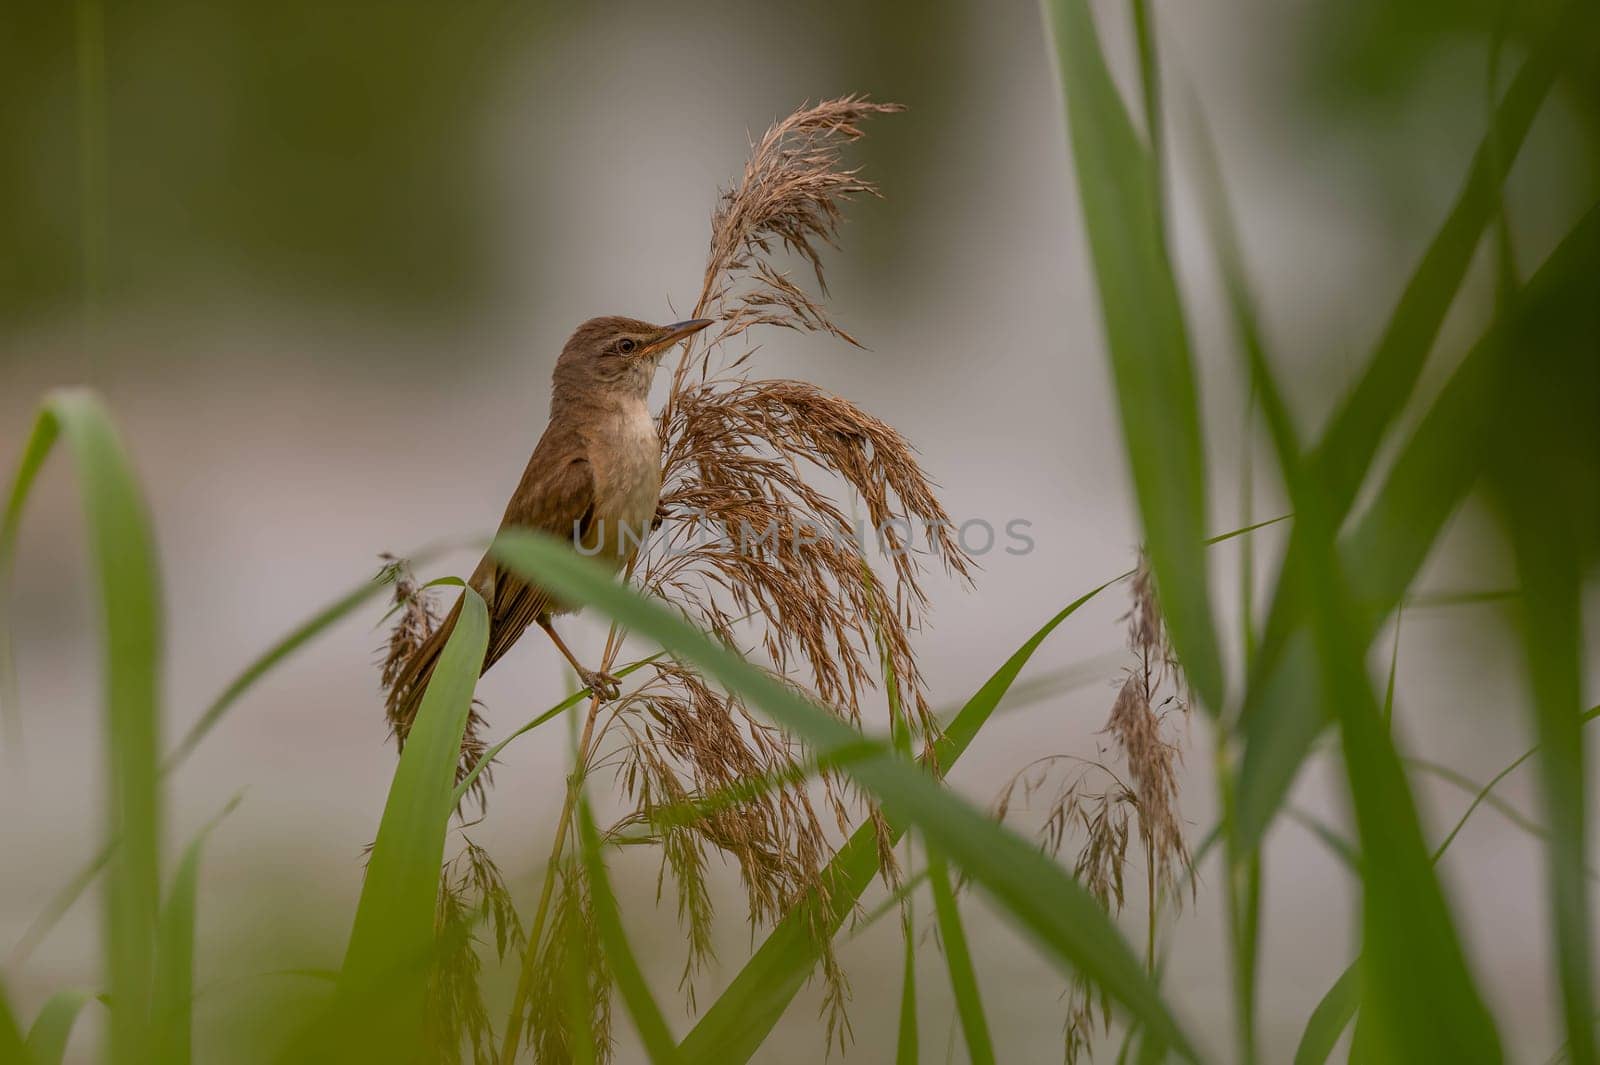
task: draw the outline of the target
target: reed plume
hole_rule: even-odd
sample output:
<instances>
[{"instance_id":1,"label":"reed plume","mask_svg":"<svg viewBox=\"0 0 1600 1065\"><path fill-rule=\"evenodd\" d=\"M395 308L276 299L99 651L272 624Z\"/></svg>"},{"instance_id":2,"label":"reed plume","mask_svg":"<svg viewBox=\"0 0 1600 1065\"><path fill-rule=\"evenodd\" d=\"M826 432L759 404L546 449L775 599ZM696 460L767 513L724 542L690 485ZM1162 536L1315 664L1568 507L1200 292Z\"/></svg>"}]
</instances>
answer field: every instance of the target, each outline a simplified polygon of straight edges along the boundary
<instances>
[{"instance_id":1,"label":"reed plume","mask_svg":"<svg viewBox=\"0 0 1600 1065\"><path fill-rule=\"evenodd\" d=\"M1126 641L1134 660L1124 671L1101 735L1110 735L1117 752L1102 749L1096 759L1054 753L1031 761L1010 778L995 801L996 816L1003 821L1020 799L1025 806L1054 783L1038 835L1043 851L1057 857L1071 840L1079 841L1072 874L1109 913L1119 915L1124 905L1130 841L1137 838L1143 859L1148 919L1146 960L1153 970L1157 920L1164 901L1181 909L1185 878L1193 891L1192 863L1183 832L1177 771L1183 753L1168 724L1173 711L1185 716L1189 707L1183 675L1167 635L1147 557L1141 552L1130 585L1132 603L1126 616ZM1064 1058L1068 1065L1091 1056L1095 1031L1110 1029L1110 1000L1083 977L1074 977L1065 994Z\"/></svg>"},{"instance_id":2,"label":"reed plume","mask_svg":"<svg viewBox=\"0 0 1600 1065\"><path fill-rule=\"evenodd\" d=\"M846 203L879 191L842 157L868 117L901 109L850 95L802 108L771 127L755 145L738 181L718 195L705 270L692 316L716 323L689 343L672 373L658 422L663 471L657 527L627 577L827 710L860 727L881 697L892 728L921 738L928 752L939 733L913 647L928 608L926 577L936 571L970 582L972 565L911 445L894 429L847 400L803 381L751 378L751 329L779 328L857 343L826 307L823 252L836 244ZM837 839L866 819L877 826L883 874L891 882L899 875L884 821L837 774L811 765L797 743L683 663L660 659L636 674L616 701L590 700L577 745L577 760L540 897L521 954L521 977L502 1037L502 1062L526 1042L538 1061L567 1061L580 1024L604 1061L610 1059L610 975L597 947L589 886L568 845L575 800L585 777L610 769L625 807L602 835L607 842L652 846L659 853L658 899L671 889L688 944L681 989L693 1009L695 976L712 956L712 861L727 862L739 876L751 930L772 925L799 903L830 891L822 874ZM406 704L403 665L438 629L438 615L403 561L391 560L397 617L382 668L393 734L402 745L411 724L393 709ZM821 925L817 929L829 1045L848 1041L848 983ZM458 1038L478 1046L480 1017L467 1002L477 971L458 957L441 1003ZM463 745L460 777L483 757L482 720L474 708ZM446 867L441 928L465 912ZM614 666L627 635L613 627L600 668ZM488 773L478 774L469 793L483 806ZM791 277L784 260L801 263L814 286Z\"/></svg>"},{"instance_id":3,"label":"reed plume","mask_svg":"<svg viewBox=\"0 0 1600 1065\"><path fill-rule=\"evenodd\" d=\"M931 566L966 580L972 568L910 444L894 429L848 401L803 381L751 378L749 330L770 326L857 342L828 314L822 252L836 242L844 202L878 189L842 162L841 148L862 135L862 120L899 107L849 96L804 108L773 126L755 146L739 182L721 194L713 216L706 272L693 315L718 321L674 368L657 427L664 451L660 525L630 577L729 645L764 662L773 675L852 723L863 723L872 694L891 685L909 726L930 744L938 732L912 645L928 605L924 582ZM837 834L848 833L863 815L878 820L836 774L812 770L796 743L682 663L661 661L648 668L580 745L580 773L612 769L627 807L605 833L608 839L653 844L660 853L659 896L671 886L688 945L681 984L692 1009L695 975L711 957L712 904L707 882L714 855L737 870L752 930L771 925L802 900L830 890L822 875ZM847 978L818 926L829 1045L848 1039ZM534 966L533 1011L554 1021L560 945L553 930L541 949L552 957ZM563 875L550 883L556 912L582 912L582 875ZM806 265L817 286L814 294L784 271L777 257L785 253ZM859 526L839 497L842 488L862 512ZM887 843L881 848L886 876L897 875ZM621 650L616 638L608 644L607 663Z\"/></svg>"}]
</instances>

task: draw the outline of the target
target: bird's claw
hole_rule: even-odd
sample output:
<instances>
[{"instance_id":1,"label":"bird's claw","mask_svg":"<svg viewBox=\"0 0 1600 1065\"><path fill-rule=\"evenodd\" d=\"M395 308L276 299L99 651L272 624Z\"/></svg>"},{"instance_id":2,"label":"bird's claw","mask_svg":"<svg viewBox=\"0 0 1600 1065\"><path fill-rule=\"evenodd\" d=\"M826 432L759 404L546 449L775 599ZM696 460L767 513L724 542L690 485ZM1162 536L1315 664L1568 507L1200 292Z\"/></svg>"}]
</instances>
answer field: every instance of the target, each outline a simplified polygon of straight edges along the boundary
<instances>
[{"instance_id":1,"label":"bird's claw","mask_svg":"<svg viewBox=\"0 0 1600 1065\"><path fill-rule=\"evenodd\" d=\"M618 698L620 694L620 682L618 678L606 671L583 671L582 679L591 694L606 702L612 701Z\"/></svg>"}]
</instances>

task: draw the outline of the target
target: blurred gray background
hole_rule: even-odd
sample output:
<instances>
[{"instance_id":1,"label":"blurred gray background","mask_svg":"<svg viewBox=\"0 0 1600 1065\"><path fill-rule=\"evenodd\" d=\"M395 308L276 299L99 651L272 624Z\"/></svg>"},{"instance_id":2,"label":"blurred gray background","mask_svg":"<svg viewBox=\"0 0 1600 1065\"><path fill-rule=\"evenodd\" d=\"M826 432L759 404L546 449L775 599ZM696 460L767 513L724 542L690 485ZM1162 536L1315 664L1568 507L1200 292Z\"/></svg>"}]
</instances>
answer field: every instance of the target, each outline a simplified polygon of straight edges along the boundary
<instances>
[{"instance_id":1,"label":"blurred gray background","mask_svg":"<svg viewBox=\"0 0 1600 1065\"><path fill-rule=\"evenodd\" d=\"M1138 538L1050 55L1034 3L345 4L161 2L99 9L21 0L0 21L0 462L15 465L37 397L55 385L89 383L109 397L147 487L165 571L169 740L256 652L376 567L376 553L490 530L543 425L552 359L573 325L599 313L667 320L695 300L716 191L739 171L750 139L803 101L858 91L909 105L906 114L874 120L857 154L885 198L855 204L829 269L834 314L869 350L796 335L765 336L755 374L801 377L848 396L911 438L955 519L1030 520L1036 552L986 555L975 591L938 578L921 660L939 704L957 704L1058 607L1131 564ZM1358 370L1407 274L1445 212L1484 124L1490 29L1504 17L1503 70L1514 70L1541 5L1166 1L1154 5L1170 106L1175 244L1200 363L1215 529L1238 526L1244 391L1192 192L1192 103L1201 102L1219 144L1270 338L1305 424L1317 426ZM173 781L168 842L175 848L241 789L245 799L208 844L200 913L201 1042L268 1026L273 1002L312 991L292 977L235 973L337 965L393 763L372 663L382 635L376 606L319 641L253 691ZM7 949L98 841L100 733L96 647L74 483L59 459L44 475L24 527L13 596L26 747L0 770L0 948ZM1497 607L1413 609L1399 634L1398 728L1409 749L1484 780L1532 742ZM1481 810L1443 864L1468 944L1515 1060L1543 1060L1558 1044L1536 844L1492 811ZM1310 1009L1353 954L1353 882L1312 836L1281 819L1268 847L1261 1012L1267 1060L1287 1060ZM953 777L978 802L1042 749L1092 754L1115 689L1125 599L1119 590L1076 617L1035 658L1039 672L1091 660L1096 680L995 720ZM1522 268L1533 267L1597 190L1595 84L1567 80L1551 98L1514 173L1509 203ZM1002 1061L1058 1058L1064 981L977 900L969 922ZM486 823L473 829L529 900L548 844L565 770L565 734L549 728L507 750ZM1212 1047L1228 1047L1230 991L1215 867L1174 931L1169 995ZM890 921L842 949L854 982L852 1061L889 1058L899 993L898 934ZM87 899L6 983L24 1017L61 986L94 986L98 909ZM544 641L527 641L479 689L497 736L564 694L567 678ZM654 863L627 855L627 921L667 1002L682 958L671 903L654 908ZM1458 518L1421 588L1499 588L1509 573L1486 519L1472 507ZM1198 715L1191 725L1183 807L1196 843L1214 821L1210 736ZM1436 382L1491 312L1490 270L1479 262L1426 381ZM814 994L797 1003L756 1060L812 1063L824 1053ZM952 1012L940 961L922 952L923 1046L939 1058ZM1343 823L1342 774L1321 757L1296 786L1294 805ZM700 988L705 1003L749 952L730 868L718 973ZM1134 82L1127 8L1097 3L1102 35L1126 88ZM105 109L79 106L84 41L104 49ZM1464 793L1423 785L1426 825L1437 839L1465 806ZM1237 619L1238 551L1214 551L1221 616ZM1263 454L1255 516L1282 509ZM1514 776L1503 795L1530 812L1536 797ZM598 646L600 622L575 623L580 648ZM457 553L427 572L464 572L474 558ZM96 1039L92 1018L72 1044L84 1056ZM1281 541L1258 539L1263 571Z\"/></svg>"}]
</instances>

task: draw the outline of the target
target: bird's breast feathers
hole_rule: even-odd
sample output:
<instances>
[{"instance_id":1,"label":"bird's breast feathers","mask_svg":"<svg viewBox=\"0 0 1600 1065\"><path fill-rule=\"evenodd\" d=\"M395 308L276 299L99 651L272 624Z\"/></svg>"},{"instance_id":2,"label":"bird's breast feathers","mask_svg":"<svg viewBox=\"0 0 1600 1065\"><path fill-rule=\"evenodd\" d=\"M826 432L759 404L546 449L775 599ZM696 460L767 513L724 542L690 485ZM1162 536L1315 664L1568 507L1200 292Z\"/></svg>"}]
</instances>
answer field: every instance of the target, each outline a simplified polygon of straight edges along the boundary
<instances>
[{"instance_id":1,"label":"bird's breast feathers","mask_svg":"<svg viewBox=\"0 0 1600 1065\"><path fill-rule=\"evenodd\" d=\"M643 401L622 406L588 444L595 477L594 521L597 540L604 537L604 553L624 561L647 536L657 507L660 483L660 447L654 420Z\"/></svg>"}]
</instances>

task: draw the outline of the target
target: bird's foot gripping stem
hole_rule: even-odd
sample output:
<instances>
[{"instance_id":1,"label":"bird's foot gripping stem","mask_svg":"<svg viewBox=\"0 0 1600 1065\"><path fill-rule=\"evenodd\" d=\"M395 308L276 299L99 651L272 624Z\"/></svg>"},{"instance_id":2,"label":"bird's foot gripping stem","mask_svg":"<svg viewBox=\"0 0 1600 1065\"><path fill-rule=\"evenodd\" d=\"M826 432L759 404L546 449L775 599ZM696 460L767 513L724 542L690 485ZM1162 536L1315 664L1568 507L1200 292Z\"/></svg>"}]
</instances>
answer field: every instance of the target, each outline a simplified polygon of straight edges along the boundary
<instances>
[{"instance_id":1,"label":"bird's foot gripping stem","mask_svg":"<svg viewBox=\"0 0 1600 1065\"><path fill-rule=\"evenodd\" d=\"M599 671L579 670L579 675L589 692L604 702L609 702L618 698L620 694L620 680L609 672Z\"/></svg>"}]
</instances>

